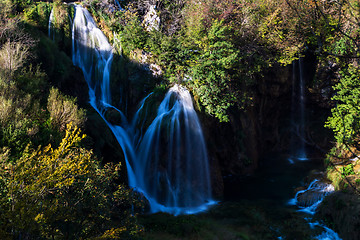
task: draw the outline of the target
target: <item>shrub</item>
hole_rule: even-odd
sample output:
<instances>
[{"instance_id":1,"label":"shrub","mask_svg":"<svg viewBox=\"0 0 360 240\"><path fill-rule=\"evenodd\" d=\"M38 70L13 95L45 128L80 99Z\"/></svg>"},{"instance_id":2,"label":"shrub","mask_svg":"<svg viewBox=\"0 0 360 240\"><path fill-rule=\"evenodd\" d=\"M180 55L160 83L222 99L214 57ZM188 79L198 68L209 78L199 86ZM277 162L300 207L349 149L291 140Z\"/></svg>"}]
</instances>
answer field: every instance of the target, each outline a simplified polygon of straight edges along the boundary
<instances>
[{"instance_id":1,"label":"shrub","mask_svg":"<svg viewBox=\"0 0 360 240\"><path fill-rule=\"evenodd\" d=\"M13 42L9 40L1 47L0 52L0 68L2 68L6 76L7 75L11 77L9 78L11 78L16 70L23 66L23 65L30 54L30 47L27 45L21 42Z\"/></svg>"},{"instance_id":2,"label":"shrub","mask_svg":"<svg viewBox=\"0 0 360 240\"><path fill-rule=\"evenodd\" d=\"M0 214L0 233L10 233L14 238L39 239L85 239L97 237L105 233L103 239L109 239L105 236L116 236L128 239L132 239L140 230L134 218L129 211L119 211L123 206L130 210L130 205L136 202L130 190L115 184L114 180L118 174L120 165L109 164L102 168L93 156L92 151L79 147L80 141L85 137L77 127L69 124L66 129L66 134L58 147L54 148L50 145L44 148L27 149L19 160L12 163L8 162L6 151L0 152L0 202L2 210ZM116 213L116 222L111 220Z\"/></svg>"},{"instance_id":3,"label":"shrub","mask_svg":"<svg viewBox=\"0 0 360 240\"><path fill-rule=\"evenodd\" d=\"M360 110L359 104L360 94L360 80L359 78L360 72L359 68L353 65L349 65L349 67L341 72L341 78L339 82L334 88L338 93L331 99L337 102L336 107L332 109L332 115L328 118L325 126L332 129L335 134L335 137L338 143L353 145L355 145L359 142L360 136L360 116L359 118Z\"/></svg>"},{"instance_id":4,"label":"shrub","mask_svg":"<svg viewBox=\"0 0 360 240\"><path fill-rule=\"evenodd\" d=\"M49 3L44 2L40 2L38 3L34 3L32 4L24 10L24 14L25 20L29 21L27 22L35 23L36 25L44 30L48 27L49 18L51 11L51 7Z\"/></svg>"},{"instance_id":5,"label":"shrub","mask_svg":"<svg viewBox=\"0 0 360 240\"><path fill-rule=\"evenodd\" d=\"M39 65L35 67L31 65L27 67L22 69L21 70L17 76L16 83L20 90L29 94L34 98L39 99L44 95L44 92L46 84L47 77L45 73L41 70Z\"/></svg>"},{"instance_id":6,"label":"shrub","mask_svg":"<svg viewBox=\"0 0 360 240\"><path fill-rule=\"evenodd\" d=\"M85 116L85 112L83 109L79 109L76 103L76 98L72 98L61 94L58 89L52 88L49 95L48 100L47 108L50 114L50 123L52 127L57 129L61 131L65 130L67 124L71 123L77 126L83 126L86 118Z\"/></svg>"},{"instance_id":7,"label":"shrub","mask_svg":"<svg viewBox=\"0 0 360 240\"><path fill-rule=\"evenodd\" d=\"M353 165L351 164L349 164L341 168L341 171L344 176L347 176L355 174L353 167Z\"/></svg>"}]
</instances>

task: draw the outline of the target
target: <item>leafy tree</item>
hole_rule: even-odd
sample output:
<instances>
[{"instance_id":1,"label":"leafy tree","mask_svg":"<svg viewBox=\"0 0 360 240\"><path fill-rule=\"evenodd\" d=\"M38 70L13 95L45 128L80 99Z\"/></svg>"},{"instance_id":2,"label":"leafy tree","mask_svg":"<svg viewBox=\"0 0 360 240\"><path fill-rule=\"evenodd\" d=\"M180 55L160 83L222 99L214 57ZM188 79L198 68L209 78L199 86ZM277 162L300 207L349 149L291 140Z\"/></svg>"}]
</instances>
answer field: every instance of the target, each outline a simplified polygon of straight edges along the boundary
<instances>
[{"instance_id":1,"label":"leafy tree","mask_svg":"<svg viewBox=\"0 0 360 240\"><path fill-rule=\"evenodd\" d=\"M131 50L140 49L144 49L146 45L147 39L147 33L141 25L137 14L130 11L125 12L125 23L126 23L121 31L121 36L120 41L126 54L129 54Z\"/></svg>"},{"instance_id":2,"label":"leafy tree","mask_svg":"<svg viewBox=\"0 0 360 240\"><path fill-rule=\"evenodd\" d=\"M338 84L334 88L336 91L336 95L332 99L336 101L337 104L335 108L332 109L332 116L329 117L325 125L330 128L334 131L337 142L343 144L355 145L358 146L360 139L360 76L360 69L354 65L350 65L348 69L344 69L341 73L341 78Z\"/></svg>"},{"instance_id":3,"label":"leafy tree","mask_svg":"<svg viewBox=\"0 0 360 240\"><path fill-rule=\"evenodd\" d=\"M216 116L221 121L228 121L226 110L236 102L236 93L232 91L231 86L235 80L232 72L238 63L238 57L239 53L231 42L229 38L232 28L228 26L224 26L222 21L215 20L203 42L204 48L202 53L192 69L193 75L193 81L190 82L190 86L193 86L193 90L200 99L200 101L208 113Z\"/></svg>"},{"instance_id":4,"label":"leafy tree","mask_svg":"<svg viewBox=\"0 0 360 240\"><path fill-rule=\"evenodd\" d=\"M121 186L114 184L114 180L118 173L120 165L111 164L101 167L90 151L80 147L80 141L85 137L75 125L67 124L66 134L59 146L54 149L49 144L46 148L27 149L19 160L15 162L8 162L6 150L0 156L1 168L0 172L1 214L1 233L10 233L16 238L36 239L40 238L49 239L80 239L107 236L127 238L136 235L140 230L130 212L123 209L130 209L131 204L136 204L134 196L130 191Z\"/></svg>"}]
</instances>

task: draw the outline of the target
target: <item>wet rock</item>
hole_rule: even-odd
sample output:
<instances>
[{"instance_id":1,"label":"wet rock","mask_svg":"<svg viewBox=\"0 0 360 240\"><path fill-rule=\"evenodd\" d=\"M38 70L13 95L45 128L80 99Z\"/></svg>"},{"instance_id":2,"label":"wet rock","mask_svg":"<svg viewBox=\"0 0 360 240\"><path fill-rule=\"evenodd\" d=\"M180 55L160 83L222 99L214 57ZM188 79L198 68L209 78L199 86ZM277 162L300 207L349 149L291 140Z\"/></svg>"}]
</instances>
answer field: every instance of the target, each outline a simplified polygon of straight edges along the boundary
<instances>
[{"instance_id":1,"label":"wet rock","mask_svg":"<svg viewBox=\"0 0 360 240\"><path fill-rule=\"evenodd\" d=\"M296 194L296 201L297 206L302 207L308 207L312 206L320 201L326 196L334 191L334 187L330 184L323 182L319 181L315 179L308 187L307 189L301 190Z\"/></svg>"}]
</instances>

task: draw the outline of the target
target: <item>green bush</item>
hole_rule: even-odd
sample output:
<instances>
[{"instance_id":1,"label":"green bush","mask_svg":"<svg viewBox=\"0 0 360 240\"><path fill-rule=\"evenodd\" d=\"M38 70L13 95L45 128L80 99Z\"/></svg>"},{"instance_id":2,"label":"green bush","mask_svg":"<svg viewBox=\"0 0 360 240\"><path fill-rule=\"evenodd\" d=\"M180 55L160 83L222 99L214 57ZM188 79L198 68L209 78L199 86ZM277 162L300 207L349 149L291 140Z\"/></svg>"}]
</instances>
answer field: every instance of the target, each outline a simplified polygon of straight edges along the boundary
<instances>
[{"instance_id":1,"label":"green bush","mask_svg":"<svg viewBox=\"0 0 360 240\"><path fill-rule=\"evenodd\" d=\"M18 73L16 81L18 85L20 90L29 94L34 98L37 99L41 99L45 94L46 87L47 83L47 75L41 70L39 64L35 67L31 65L25 68L24 68Z\"/></svg>"},{"instance_id":2,"label":"green bush","mask_svg":"<svg viewBox=\"0 0 360 240\"><path fill-rule=\"evenodd\" d=\"M25 20L29 22L34 23L43 30L47 29L49 20L49 18L51 11L51 6L49 3L45 2L37 2L39 3L34 3L25 8L24 13Z\"/></svg>"},{"instance_id":3,"label":"green bush","mask_svg":"<svg viewBox=\"0 0 360 240\"><path fill-rule=\"evenodd\" d=\"M139 49L144 49L146 46L147 39L148 35L147 33L141 25L137 15L128 13L129 15L126 20L126 24L121 31L120 36L121 34L121 38L120 40L123 47L124 52L128 55L132 50Z\"/></svg>"},{"instance_id":4,"label":"green bush","mask_svg":"<svg viewBox=\"0 0 360 240\"><path fill-rule=\"evenodd\" d=\"M31 142L29 136L28 132L31 127L31 122L27 119L23 119L23 120L13 123L8 124L5 128L3 128L0 134L1 138L0 139L0 144L1 146L5 146L11 149L11 155L16 157L20 156L27 146Z\"/></svg>"},{"instance_id":5,"label":"green bush","mask_svg":"<svg viewBox=\"0 0 360 240\"><path fill-rule=\"evenodd\" d=\"M349 164L341 168L341 171L344 176L347 176L355 174L353 167L353 165L351 164Z\"/></svg>"},{"instance_id":6,"label":"green bush","mask_svg":"<svg viewBox=\"0 0 360 240\"><path fill-rule=\"evenodd\" d=\"M353 65L349 65L348 68L341 70L341 78L339 82L335 85L334 89L338 93L331 99L337 102L336 107L332 109L332 115L327 120L325 126L333 130L338 143L346 144L350 145L355 144L360 140L360 80L360 69Z\"/></svg>"},{"instance_id":7,"label":"green bush","mask_svg":"<svg viewBox=\"0 0 360 240\"><path fill-rule=\"evenodd\" d=\"M47 108L50 114L50 123L52 127L60 131L64 131L67 125L71 123L75 126L83 126L86 118L85 112L83 109L79 109L76 103L76 98L69 97L61 94L58 89L52 88L49 95L48 100Z\"/></svg>"},{"instance_id":8,"label":"green bush","mask_svg":"<svg viewBox=\"0 0 360 240\"><path fill-rule=\"evenodd\" d=\"M129 210L131 205L139 204L134 194L123 186L115 184L114 181L118 173L120 165L109 164L101 168L92 151L79 147L81 140L85 137L76 126L68 125L65 136L58 147L54 148L50 145L43 148L32 149L28 148L17 162L9 162L3 150L0 156L0 206L2 210L0 214L0 233L9 233L15 238L22 239L25 235L27 239L86 239L99 237L99 239L131 239L135 238L141 229L137 224L135 218ZM117 221L113 221L115 214ZM102 234L108 237L101 238Z\"/></svg>"}]
</instances>

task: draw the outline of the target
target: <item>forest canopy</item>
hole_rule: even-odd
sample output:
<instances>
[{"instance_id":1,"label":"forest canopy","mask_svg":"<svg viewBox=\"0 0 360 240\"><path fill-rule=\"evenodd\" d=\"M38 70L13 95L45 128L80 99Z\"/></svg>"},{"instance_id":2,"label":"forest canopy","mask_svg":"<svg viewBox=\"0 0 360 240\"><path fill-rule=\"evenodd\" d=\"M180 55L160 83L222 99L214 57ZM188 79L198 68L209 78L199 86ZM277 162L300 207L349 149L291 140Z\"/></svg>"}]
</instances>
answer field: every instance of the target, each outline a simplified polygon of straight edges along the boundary
<instances>
[{"instance_id":1,"label":"forest canopy","mask_svg":"<svg viewBox=\"0 0 360 240\"><path fill-rule=\"evenodd\" d=\"M243 0L231 1L209 0L199 1L189 0L167 1L145 1L135 0L128 3L121 2L125 11L119 11L114 13L106 8L102 8L106 1L85 1L96 16L108 25L110 38L112 32L120 36L121 48L125 55L131 56L137 48L151 53L152 57L150 61L159 65L163 70L165 78L171 82L181 82L189 87L192 91L201 108L209 114L216 117L221 121L229 121L228 114L231 108L244 109L252 104L252 99L257 82L265 70L275 65L287 65L302 56L307 52L311 52L317 56L321 64L335 63L339 66L344 67L359 57L359 2L351 0L340 1L288 0L275 1L263 0ZM155 6L160 19L160 30L148 30L142 25L148 9L151 5Z\"/></svg>"}]
</instances>

